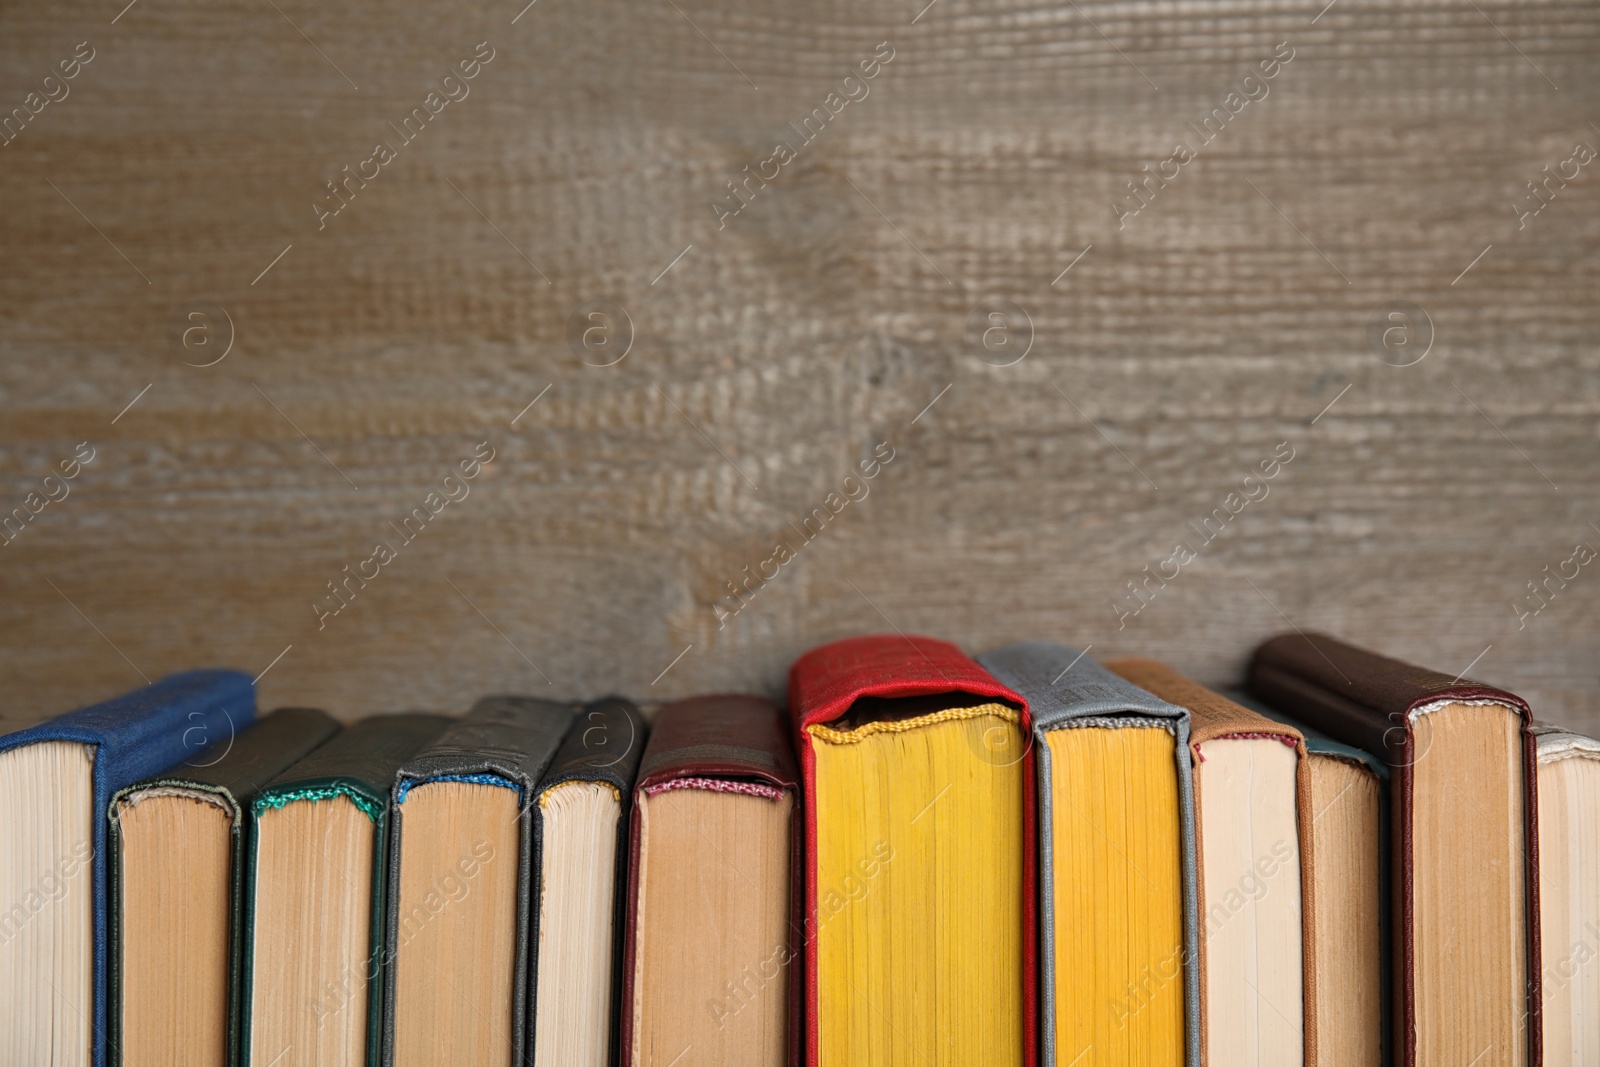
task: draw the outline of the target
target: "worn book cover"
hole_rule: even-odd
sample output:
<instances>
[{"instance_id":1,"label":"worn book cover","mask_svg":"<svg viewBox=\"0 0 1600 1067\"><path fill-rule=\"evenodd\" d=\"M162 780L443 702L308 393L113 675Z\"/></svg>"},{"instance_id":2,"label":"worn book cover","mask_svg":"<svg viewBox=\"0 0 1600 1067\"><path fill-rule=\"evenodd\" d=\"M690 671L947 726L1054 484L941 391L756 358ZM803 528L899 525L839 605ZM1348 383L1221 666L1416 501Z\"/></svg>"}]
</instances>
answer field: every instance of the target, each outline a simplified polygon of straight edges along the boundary
<instances>
[{"instance_id":1,"label":"worn book cover","mask_svg":"<svg viewBox=\"0 0 1600 1067\"><path fill-rule=\"evenodd\" d=\"M1199 1062L1198 908L1192 777L1188 755L1189 713L1107 670L1084 652L1047 641L1015 643L983 654L978 661L1028 700L1033 727L1030 743L1038 757L1039 892L1042 1056L1047 1067L1094 1067L1131 1062L1174 1065Z\"/></svg>"},{"instance_id":2,"label":"worn book cover","mask_svg":"<svg viewBox=\"0 0 1600 1067\"><path fill-rule=\"evenodd\" d=\"M1027 700L948 642L920 636L881 635L844 639L809 651L790 670L789 697L805 784L808 1065L820 1067L869 1063L908 1067L919 1062L919 1050L936 1049L952 1063L1033 1064L1037 1054L1036 985L1034 767Z\"/></svg>"},{"instance_id":3,"label":"worn book cover","mask_svg":"<svg viewBox=\"0 0 1600 1067\"><path fill-rule=\"evenodd\" d=\"M620 1060L623 1067L669 1067L676 1062L719 1067L778 1067L795 1063L800 1049L798 959L801 939L795 880L801 853L797 770L784 716L772 702L755 696L715 695L680 701L658 710L634 785L625 931Z\"/></svg>"},{"instance_id":4,"label":"worn book cover","mask_svg":"<svg viewBox=\"0 0 1600 1067\"><path fill-rule=\"evenodd\" d=\"M1314 859L1311 777L1303 735L1294 727L1272 720L1190 680L1163 664L1149 659L1119 659L1106 664L1110 670L1190 712L1189 752L1193 766L1196 838L1199 878L1202 1063L1260 1067L1317 1063L1315 892L1310 874Z\"/></svg>"},{"instance_id":5,"label":"worn book cover","mask_svg":"<svg viewBox=\"0 0 1600 1067\"><path fill-rule=\"evenodd\" d=\"M636 706L621 697L610 697L586 704L537 785L532 806L534 840L530 942L528 1046L534 1067L606 1067L613 1062L621 1004L622 931L626 916L628 857L633 788L650 729Z\"/></svg>"},{"instance_id":6,"label":"worn book cover","mask_svg":"<svg viewBox=\"0 0 1600 1067\"><path fill-rule=\"evenodd\" d=\"M214 742L250 725L255 715L255 691L249 675L227 670L205 670L173 675L125 695L0 737L0 857L0 900L12 916L24 913L0 946L0 986L17 994L0 999L0 1061L41 1064L55 1058L104 1066L108 1061L110 959L107 815L112 795L127 785L194 756ZM45 869L41 871L29 857L43 856Z\"/></svg>"},{"instance_id":7,"label":"worn book cover","mask_svg":"<svg viewBox=\"0 0 1600 1067\"><path fill-rule=\"evenodd\" d=\"M348 727L273 778L252 800L243 916L244 938L241 967L241 1060L248 1067L377 1067L381 1055L384 961L385 864L391 790L398 769L454 721L439 714L409 713L366 718Z\"/></svg>"},{"instance_id":8,"label":"worn book cover","mask_svg":"<svg viewBox=\"0 0 1600 1067\"><path fill-rule=\"evenodd\" d=\"M535 785L575 721L575 705L521 696L485 697L400 767L393 780L388 850L384 1063L402 1066L436 1062L442 1054L472 1062L521 1062L524 1057Z\"/></svg>"},{"instance_id":9,"label":"worn book cover","mask_svg":"<svg viewBox=\"0 0 1600 1067\"><path fill-rule=\"evenodd\" d=\"M113 1059L127 1066L236 1063L239 1030L238 969L243 942L242 905L248 806L261 786L338 732L339 724L321 710L282 707L240 731L229 734L185 762L116 792L110 807L110 1018Z\"/></svg>"},{"instance_id":10,"label":"worn book cover","mask_svg":"<svg viewBox=\"0 0 1600 1067\"><path fill-rule=\"evenodd\" d=\"M1393 1055L1402 1067L1481 1058L1516 1067L1541 1062L1537 748L1528 706L1522 699L1501 689L1414 666L1321 635L1294 633L1274 637L1255 650L1248 685L1259 698L1334 738L1380 757L1389 769Z\"/></svg>"}]
</instances>

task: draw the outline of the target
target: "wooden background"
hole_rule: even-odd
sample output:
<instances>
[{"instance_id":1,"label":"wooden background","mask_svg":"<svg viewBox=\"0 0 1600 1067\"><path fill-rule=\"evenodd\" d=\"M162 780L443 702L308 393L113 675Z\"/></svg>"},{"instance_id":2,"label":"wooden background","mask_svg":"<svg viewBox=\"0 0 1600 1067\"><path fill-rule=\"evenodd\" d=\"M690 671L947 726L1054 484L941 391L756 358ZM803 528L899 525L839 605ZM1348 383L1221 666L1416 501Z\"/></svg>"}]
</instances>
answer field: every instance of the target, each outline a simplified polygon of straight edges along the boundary
<instances>
[{"instance_id":1,"label":"wooden background","mask_svg":"<svg viewBox=\"0 0 1600 1067\"><path fill-rule=\"evenodd\" d=\"M1517 618L1527 583L1600 540L1599 162L1583 167L1536 216L1527 183L1600 140L1600 7L1590 2L975 3L679 0L309 4L303 0L76 0L0 7L0 108L18 108L80 41L95 57L0 150L0 515L19 507L80 441L96 458L0 551L0 712L13 721L60 711L179 669L218 663L261 673L262 704L315 703L345 716L415 707L458 709L488 690L661 700L716 688L781 693L787 664L810 644L861 631L929 631L973 649L1040 635L1111 654L1153 654L1208 682L1234 681L1255 642L1289 626L1325 630L1521 691L1545 718L1600 727L1600 570L1588 565L1536 615ZM497 459L337 615L319 622L314 604L482 441ZM313 207L345 164L353 168L482 41L495 58L321 230ZM1285 41L1295 57L1143 209L1120 226L1114 204ZM717 204L885 41L895 57L738 215L718 224ZM1295 457L1136 617L1125 585L1168 556L1281 441ZM1422 307L1435 335L1421 363L1388 366L1369 343L1369 321L1396 300ZM621 306L634 326L627 357L613 366L576 344L568 321L591 300ZM896 456L809 544L794 529L882 441ZM1010 349L986 352L969 338L969 319L985 300L1010 301L1032 322L1026 358L1027 323L1011 312ZM730 619L714 608L786 538L796 555Z\"/></svg>"}]
</instances>

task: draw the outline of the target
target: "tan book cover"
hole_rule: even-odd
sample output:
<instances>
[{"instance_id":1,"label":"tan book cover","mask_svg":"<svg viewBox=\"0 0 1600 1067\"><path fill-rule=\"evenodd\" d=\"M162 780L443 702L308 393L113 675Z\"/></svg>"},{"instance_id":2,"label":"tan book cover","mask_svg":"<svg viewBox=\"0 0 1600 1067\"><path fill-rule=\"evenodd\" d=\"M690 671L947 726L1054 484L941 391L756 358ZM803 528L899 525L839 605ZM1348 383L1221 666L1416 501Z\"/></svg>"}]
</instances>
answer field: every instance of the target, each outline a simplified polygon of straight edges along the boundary
<instances>
[{"instance_id":1,"label":"tan book cover","mask_svg":"<svg viewBox=\"0 0 1600 1067\"><path fill-rule=\"evenodd\" d=\"M1212 1067L1317 1063L1314 895L1311 777L1304 738L1296 728L1267 718L1187 678L1156 660L1129 658L1106 663L1110 670L1161 698L1191 711L1189 747L1193 765L1201 927L1199 956L1202 1062Z\"/></svg>"}]
</instances>

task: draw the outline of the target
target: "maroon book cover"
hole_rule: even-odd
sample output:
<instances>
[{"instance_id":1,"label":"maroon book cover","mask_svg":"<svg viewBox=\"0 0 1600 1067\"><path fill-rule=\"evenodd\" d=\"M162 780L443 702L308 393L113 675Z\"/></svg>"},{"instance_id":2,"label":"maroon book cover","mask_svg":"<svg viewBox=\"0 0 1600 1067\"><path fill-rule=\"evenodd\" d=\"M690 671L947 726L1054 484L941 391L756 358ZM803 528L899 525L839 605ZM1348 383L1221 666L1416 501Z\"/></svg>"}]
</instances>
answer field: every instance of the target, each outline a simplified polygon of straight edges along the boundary
<instances>
[{"instance_id":1,"label":"maroon book cover","mask_svg":"<svg viewBox=\"0 0 1600 1067\"><path fill-rule=\"evenodd\" d=\"M744 695L716 695L691 698L662 708L655 717L634 788L630 834L620 1050L620 1067L633 1067L635 976L640 879L642 799L670 790L683 788L742 793L775 799L798 792L799 779L786 719L778 707L764 698ZM802 1023L801 894L796 878L801 869L803 807L794 795L790 835L789 940L786 965L788 1008L786 1026L787 1063L798 1067L804 1030ZM697 1062L691 1051L680 1067Z\"/></svg>"},{"instance_id":2,"label":"maroon book cover","mask_svg":"<svg viewBox=\"0 0 1600 1067\"><path fill-rule=\"evenodd\" d=\"M1521 724L1525 851L1528 1064L1538 1067L1542 1057L1538 867L1536 735L1527 703L1504 690L1397 661L1320 634L1291 633L1272 638L1255 650L1248 681L1255 696L1336 740L1368 752L1389 766L1391 934L1392 1054L1399 1067L1418 1067L1417 970L1419 956L1444 964L1451 945L1416 946L1413 826L1415 769L1419 760L1413 727L1418 714L1445 703L1500 705L1519 717Z\"/></svg>"}]
</instances>

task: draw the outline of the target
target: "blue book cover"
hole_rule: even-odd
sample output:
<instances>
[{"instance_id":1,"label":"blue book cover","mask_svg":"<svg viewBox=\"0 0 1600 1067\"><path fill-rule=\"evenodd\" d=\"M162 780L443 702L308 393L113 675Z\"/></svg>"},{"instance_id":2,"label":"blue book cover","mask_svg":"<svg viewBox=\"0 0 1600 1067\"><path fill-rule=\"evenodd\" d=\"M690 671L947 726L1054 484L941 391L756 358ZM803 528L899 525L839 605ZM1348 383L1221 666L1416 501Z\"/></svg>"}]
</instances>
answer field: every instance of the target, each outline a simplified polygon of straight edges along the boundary
<instances>
[{"instance_id":1,"label":"blue book cover","mask_svg":"<svg viewBox=\"0 0 1600 1067\"><path fill-rule=\"evenodd\" d=\"M115 699L66 714L0 738L0 752L40 742L70 742L93 746L92 870L93 978L92 1050L94 1067L107 1065L107 815L111 796L119 789L197 755L249 725L255 715L255 693L251 676L232 670L204 670L173 675ZM0 1004L0 1029L34 1026L35 1020L11 1017L17 1006ZM48 976L28 976L31 983Z\"/></svg>"}]
</instances>

